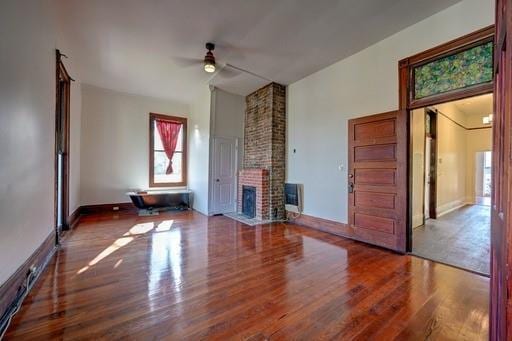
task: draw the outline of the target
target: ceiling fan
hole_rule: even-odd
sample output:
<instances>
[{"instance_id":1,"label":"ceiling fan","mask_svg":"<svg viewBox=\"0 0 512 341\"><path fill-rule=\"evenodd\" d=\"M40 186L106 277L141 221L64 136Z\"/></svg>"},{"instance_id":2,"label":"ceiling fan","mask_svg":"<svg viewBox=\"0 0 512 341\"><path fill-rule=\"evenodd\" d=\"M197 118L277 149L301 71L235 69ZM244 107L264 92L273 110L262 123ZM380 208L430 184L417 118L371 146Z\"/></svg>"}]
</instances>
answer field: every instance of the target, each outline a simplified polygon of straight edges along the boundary
<instances>
[{"instance_id":1,"label":"ceiling fan","mask_svg":"<svg viewBox=\"0 0 512 341\"><path fill-rule=\"evenodd\" d=\"M218 66L214 55L212 51L216 50L215 49L215 44L211 42L206 42L205 47L207 50L205 57L202 59L194 58L190 58L174 57L173 59L179 64L184 66L199 65L203 65L204 71L211 74L216 73L212 78L216 75L219 74L224 77L228 78L233 77L238 75L242 72L249 74L268 81L273 81L250 71L244 69L227 63L223 65Z\"/></svg>"},{"instance_id":2,"label":"ceiling fan","mask_svg":"<svg viewBox=\"0 0 512 341\"><path fill-rule=\"evenodd\" d=\"M205 47L208 51L205 56L204 59L204 70L209 73L211 73L215 72L216 68L215 56L214 56L212 51L215 49L215 44L208 42Z\"/></svg>"},{"instance_id":3,"label":"ceiling fan","mask_svg":"<svg viewBox=\"0 0 512 341\"><path fill-rule=\"evenodd\" d=\"M198 66L202 65L203 68L206 73L213 74L215 73L215 75L219 74L224 77L228 78L236 76L239 74L239 70L236 70L236 68L230 69L226 69L231 65L227 64L223 65L219 65L216 63L216 59L213 53L215 49L215 44L211 42L207 42L205 46L207 50L206 55L201 59L197 58L177 57L173 57L176 63L180 65L185 67L194 66Z\"/></svg>"}]
</instances>

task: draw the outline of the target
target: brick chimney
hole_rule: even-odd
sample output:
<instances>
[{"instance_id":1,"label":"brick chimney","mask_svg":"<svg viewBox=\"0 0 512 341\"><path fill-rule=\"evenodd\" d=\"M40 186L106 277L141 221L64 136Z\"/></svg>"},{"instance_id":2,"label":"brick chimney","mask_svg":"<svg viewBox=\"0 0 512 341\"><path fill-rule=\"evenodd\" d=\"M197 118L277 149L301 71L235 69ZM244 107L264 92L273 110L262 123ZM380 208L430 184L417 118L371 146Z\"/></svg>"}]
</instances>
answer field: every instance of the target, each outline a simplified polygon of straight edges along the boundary
<instances>
[{"instance_id":1,"label":"brick chimney","mask_svg":"<svg viewBox=\"0 0 512 341\"><path fill-rule=\"evenodd\" d=\"M261 215L255 217L264 220L270 219L276 220L285 218L284 199L286 128L286 87L276 83L272 83L254 92L246 97L245 131L244 138L244 158L243 167L239 175L238 207L241 212L242 188L243 184L254 186L255 181L260 186L268 186L268 188L261 188L257 200L256 206L260 206ZM254 179L257 174L262 179Z\"/></svg>"}]
</instances>

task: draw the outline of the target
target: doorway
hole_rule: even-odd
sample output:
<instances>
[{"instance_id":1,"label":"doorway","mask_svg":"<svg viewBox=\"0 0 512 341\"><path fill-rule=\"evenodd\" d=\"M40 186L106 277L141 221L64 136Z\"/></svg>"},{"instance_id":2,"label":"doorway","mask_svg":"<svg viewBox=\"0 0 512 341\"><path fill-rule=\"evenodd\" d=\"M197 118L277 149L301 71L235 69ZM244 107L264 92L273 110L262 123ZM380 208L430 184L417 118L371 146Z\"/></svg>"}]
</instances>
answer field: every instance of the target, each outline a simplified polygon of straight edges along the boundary
<instances>
[{"instance_id":1,"label":"doorway","mask_svg":"<svg viewBox=\"0 0 512 341\"><path fill-rule=\"evenodd\" d=\"M411 133L413 165L412 170L412 205L413 211L412 228L412 254L486 275L490 275L490 204L485 205L490 199L492 129L493 94L488 94L417 109L411 112Z\"/></svg>"},{"instance_id":2,"label":"doorway","mask_svg":"<svg viewBox=\"0 0 512 341\"><path fill-rule=\"evenodd\" d=\"M492 179L492 151L488 150L489 151L480 151L475 153L475 201L478 205L489 206L491 205Z\"/></svg>"},{"instance_id":3,"label":"doorway","mask_svg":"<svg viewBox=\"0 0 512 341\"><path fill-rule=\"evenodd\" d=\"M69 229L69 170L70 164L69 160L70 134L70 86L71 78L67 72L62 60L63 56L58 49L56 52L56 98L55 143L55 216L56 243L59 243L60 236L62 231Z\"/></svg>"}]
</instances>

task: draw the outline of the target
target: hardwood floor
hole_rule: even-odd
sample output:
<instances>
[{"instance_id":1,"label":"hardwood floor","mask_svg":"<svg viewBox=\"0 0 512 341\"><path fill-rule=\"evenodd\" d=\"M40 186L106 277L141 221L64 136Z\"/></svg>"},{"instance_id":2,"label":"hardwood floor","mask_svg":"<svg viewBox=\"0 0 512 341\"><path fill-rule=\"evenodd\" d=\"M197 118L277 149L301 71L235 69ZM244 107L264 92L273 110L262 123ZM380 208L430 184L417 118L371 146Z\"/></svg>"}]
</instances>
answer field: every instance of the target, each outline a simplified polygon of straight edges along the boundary
<instances>
[{"instance_id":1,"label":"hardwood floor","mask_svg":"<svg viewBox=\"0 0 512 341\"><path fill-rule=\"evenodd\" d=\"M486 340L488 331L488 306L489 284L488 278L411 256L404 256L321 232L290 224L278 224L250 227L225 217L207 217L191 211L164 214L151 217L139 217L132 214L87 216L66 238L60 250L26 300L7 333L6 339L139 339L198 340L202 339L295 340L335 339L342 340L432 340L439 339Z\"/></svg>"},{"instance_id":2,"label":"hardwood floor","mask_svg":"<svg viewBox=\"0 0 512 341\"><path fill-rule=\"evenodd\" d=\"M490 275L490 231L491 229L490 206L474 205L468 205L461 208L436 219L431 219L427 220L426 224L413 230L413 253L419 256L484 274Z\"/></svg>"}]
</instances>

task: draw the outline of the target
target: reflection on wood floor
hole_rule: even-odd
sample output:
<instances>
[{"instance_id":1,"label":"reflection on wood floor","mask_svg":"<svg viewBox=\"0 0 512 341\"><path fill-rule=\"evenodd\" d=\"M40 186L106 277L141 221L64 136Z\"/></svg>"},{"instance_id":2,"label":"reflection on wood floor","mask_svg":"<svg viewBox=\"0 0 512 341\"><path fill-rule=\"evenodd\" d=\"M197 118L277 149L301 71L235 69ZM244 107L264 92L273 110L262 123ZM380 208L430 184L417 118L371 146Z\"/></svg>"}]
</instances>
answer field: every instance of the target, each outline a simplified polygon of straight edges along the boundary
<instances>
[{"instance_id":1,"label":"reflection on wood floor","mask_svg":"<svg viewBox=\"0 0 512 341\"><path fill-rule=\"evenodd\" d=\"M488 333L488 278L411 256L405 256L292 224L278 224L250 227L225 217L209 217L190 211L144 217L128 214L87 216L66 238L63 245L26 300L7 333L6 339L163 339L179 340L226 339L274 340L283 339L389 340L396 338L405 340L446 339L485 340Z\"/></svg>"},{"instance_id":2,"label":"reflection on wood floor","mask_svg":"<svg viewBox=\"0 0 512 341\"><path fill-rule=\"evenodd\" d=\"M443 216L437 219L429 219L424 226L413 229L413 254L480 273L490 275L490 206L476 205L467 205Z\"/></svg>"}]
</instances>

